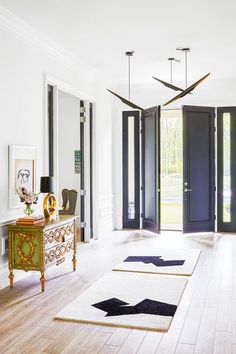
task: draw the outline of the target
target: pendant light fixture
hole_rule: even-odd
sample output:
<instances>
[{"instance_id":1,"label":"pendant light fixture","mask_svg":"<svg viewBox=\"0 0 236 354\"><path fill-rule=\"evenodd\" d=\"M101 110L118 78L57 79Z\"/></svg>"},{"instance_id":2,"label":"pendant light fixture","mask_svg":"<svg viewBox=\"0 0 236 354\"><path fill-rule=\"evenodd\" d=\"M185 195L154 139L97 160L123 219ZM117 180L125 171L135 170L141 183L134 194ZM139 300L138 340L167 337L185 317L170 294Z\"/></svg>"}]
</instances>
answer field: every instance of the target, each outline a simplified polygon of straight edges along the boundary
<instances>
[{"instance_id":1,"label":"pendant light fixture","mask_svg":"<svg viewBox=\"0 0 236 354\"><path fill-rule=\"evenodd\" d=\"M185 60L185 90L182 90L182 92L164 104L163 106L165 106L173 102L186 95L191 93L198 85L210 75L210 73L207 74L201 78L193 84L192 85L188 87L188 55L190 51L190 48L186 47L177 47L176 50L184 52Z\"/></svg>"},{"instance_id":2,"label":"pendant light fixture","mask_svg":"<svg viewBox=\"0 0 236 354\"><path fill-rule=\"evenodd\" d=\"M185 58L185 90L188 86L188 53L190 52L190 48L186 47L182 48L183 47L177 47L176 50L184 52Z\"/></svg>"},{"instance_id":3,"label":"pendant light fixture","mask_svg":"<svg viewBox=\"0 0 236 354\"><path fill-rule=\"evenodd\" d=\"M172 85L173 77L173 62L180 62L180 60L172 57L171 57L169 58L168 59L169 63L170 61L170 81Z\"/></svg>"},{"instance_id":4,"label":"pendant light fixture","mask_svg":"<svg viewBox=\"0 0 236 354\"><path fill-rule=\"evenodd\" d=\"M112 91L108 89L106 90L108 91L113 94L113 95L117 97L125 104L131 107L132 108L140 110L149 114L150 114L152 113L147 110L128 100Z\"/></svg>"},{"instance_id":5,"label":"pendant light fixture","mask_svg":"<svg viewBox=\"0 0 236 354\"><path fill-rule=\"evenodd\" d=\"M131 89L130 91L131 83L131 79L130 60L131 56L133 56L134 52L133 50L129 51L126 51L125 54L128 58L128 98L130 99L127 99L108 89L107 90L115 96L119 98L123 103L131 107L131 108L140 110L149 114L151 114L149 111L130 101Z\"/></svg>"},{"instance_id":6,"label":"pendant light fixture","mask_svg":"<svg viewBox=\"0 0 236 354\"><path fill-rule=\"evenodd\" d=\"M130 102L130 87L131 83L130 76L131 78L130 65L130 59L132 55L133 57L134 51L128 51L126 52L125 53L125 54L128 58L128 97Z\"/></svg>"},{"instance_id":7,"label":"pendant light fixture","mask_svg":"<svg viewBox=\"0 0 236 354\"><path fill-rule=\"evenodd\" d=\"M210 75L210 73L208 73L196 82L190 86L186 88L186 89L176 96L164 104L163 106L165 106L188 94L192 92L198 85Z\"/></svg>"},{"instance_id":8,"label":"pendant light fixture","mask_svg":"<svg viewBox=\"0 0 236 354\"><path fill-rule=\"evenodd\" d=\"M173 57L171 57L167 59L169 60L167 61L170 61L170 83L168 82L166 82L153 76L153 80L154 79L158 81L164 85L165 86L173 90L178 91L183 91L185 90L175 85L174 86L172 82L173 80L173 62L180 62L180 60Z\"/></svg>"}]
</instances>

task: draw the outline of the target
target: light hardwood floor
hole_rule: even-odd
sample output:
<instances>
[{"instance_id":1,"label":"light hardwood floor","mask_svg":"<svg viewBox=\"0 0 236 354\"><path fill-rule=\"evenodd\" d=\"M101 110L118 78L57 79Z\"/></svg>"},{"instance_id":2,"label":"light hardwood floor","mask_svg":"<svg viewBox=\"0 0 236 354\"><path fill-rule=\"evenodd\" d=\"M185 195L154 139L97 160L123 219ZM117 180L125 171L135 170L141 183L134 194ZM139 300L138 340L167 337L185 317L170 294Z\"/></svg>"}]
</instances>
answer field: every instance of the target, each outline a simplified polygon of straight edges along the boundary
<instances>
[{"instance_id":1,"label":"light hardwood floor","mask_svg":"<svg viewBox=\"0 0 236 354\"><path fill-rule=\"evenodd\" d=\"M68 259L65 264L58 267L52 267L46 274L46 289L44 293L40 293L39 273L29 273L22 279L16 281L13 290L6 287L0 290L0 353L30 354L43 353L110 353L137 354L165 353L190 354L194 353L203 354L213 353L221 354L236 353L236 235L218 235L203 237L185 237L177 233L162 233L160 237L135 231L116 231L105 236L99 241L94 241L89 244L79 246L77 269L75 273L71 271L71 263ZM54 320L54 315L67 304L79 295L105 273L109 271L133 250L141 252L144 247L152 250L156 247L187 248L202 248L201 254L193 275L190 279L168 333L164 333L78 323ZM0 269L1 273L6 275L6 269Z\"/></svg>"}]
</instances>

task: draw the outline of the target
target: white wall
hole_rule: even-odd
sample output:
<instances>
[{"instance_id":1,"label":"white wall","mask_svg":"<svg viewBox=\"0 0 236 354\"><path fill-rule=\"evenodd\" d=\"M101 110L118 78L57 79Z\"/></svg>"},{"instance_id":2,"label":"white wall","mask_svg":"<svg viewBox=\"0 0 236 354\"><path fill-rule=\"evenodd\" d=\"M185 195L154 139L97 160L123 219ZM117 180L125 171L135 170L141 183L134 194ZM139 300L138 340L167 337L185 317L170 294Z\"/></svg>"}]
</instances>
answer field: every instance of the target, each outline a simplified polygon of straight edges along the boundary
<instances>
[{"instance_id":1,"label":"white wall","mask_svg":"<svg viewBox=\"0 0 236 354\"><path fill-rule=\"evenodd\" d=\"M0 194L0 222L12 218L22 213L23 209L9 209L8 204L8 144L35 145L38 149L37 168L37 190L39 190L39 177L45 173L44 136L44 125L46 101L45 88L45 74L51 75L73 87L81 94L81 98L95 102L96 107L95 120L95 133L96 181L95 201L97 205L97 232L101 233L104 228L111 228L112 222L111 198L112 194L111 185L111 104L110 97L105 91L105 79L98 76L100 75L81 63L77 64L56 49L48 45L46 40L38 40L36 33L21 21L14 17L7 14L0 7L0 41L1 45L0 68L0 117L1 121L0 138L0 169L1 173ZM109 212L105 209L109 207Z\"/></svg>"}]
</instances>

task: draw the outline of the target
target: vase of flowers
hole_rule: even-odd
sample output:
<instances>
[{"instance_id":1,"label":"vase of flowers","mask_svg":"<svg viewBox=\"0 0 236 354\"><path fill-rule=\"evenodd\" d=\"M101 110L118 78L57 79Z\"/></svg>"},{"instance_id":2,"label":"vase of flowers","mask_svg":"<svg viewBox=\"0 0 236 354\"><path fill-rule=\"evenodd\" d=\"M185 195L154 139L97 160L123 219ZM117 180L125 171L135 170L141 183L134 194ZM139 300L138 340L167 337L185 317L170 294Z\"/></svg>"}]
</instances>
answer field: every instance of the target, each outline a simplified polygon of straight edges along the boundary
<instances>
[{"instance_id":1,"label":"vase of flowers","mask_svg":"<svg viewBox=\"0 0 236 354\"><path fill-rule=\"evenodd\" d=\"M37 204L38 198L38 194L27 190L25 187L20 187L22 188L17 189L17 192L20 198L20 201L25 203L25 207L24 211L26 215L31 215L34 211L32 204Z\"/></svg>"},{"instance_id":2,"label":"vase of flowers","mask_svg":"<svg viewBox=\"0 0 236 354\"><path fill-rule=\"evenodd\" d=\"M32 207L32 203L25 203L25 207L24 212L26 215L31 215L34 211L34 209Z\"/></svg>"}]
</instances>

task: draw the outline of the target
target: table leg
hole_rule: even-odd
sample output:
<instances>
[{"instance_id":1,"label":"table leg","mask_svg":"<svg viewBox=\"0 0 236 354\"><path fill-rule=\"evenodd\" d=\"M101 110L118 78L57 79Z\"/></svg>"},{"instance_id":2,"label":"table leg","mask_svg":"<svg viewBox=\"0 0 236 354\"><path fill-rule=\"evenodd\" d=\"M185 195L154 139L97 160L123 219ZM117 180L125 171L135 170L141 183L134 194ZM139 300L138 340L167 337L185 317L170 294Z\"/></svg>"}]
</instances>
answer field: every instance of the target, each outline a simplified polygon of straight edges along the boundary
<instances>
[{"instance_id":1,"label":"table leg","mask_svg":"<svg viewBox=\"0 0 236 354\"><path fill-rule=\"evenodd\" d=\"M73 254L73 260L72 258L73 267L73 271L76 271L76 254Z\"/></svg>"},{"instance_id":2,"label":"table leg","mask_svg":"<svg viewBox=\"0 0 236 354\"><path fill-rule=\"evenodd\" d=\"M40 279L41 283L41 287L42 293L45 289L45 280L44 271L41 271L41 278Z\"/></svg>"},{"instance_id":3,"label":"table leg","mask_svg":"<svg viewBox=\"0 0 236 354\"><path fill-rule=\"evenodd\" d=\"M13 288L13 284L14 276L13 271L11 268L9 275L10 284L10 288Z\"/></svg>"}]
</instances>

